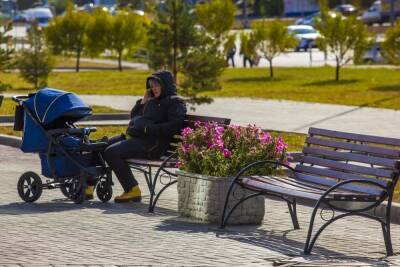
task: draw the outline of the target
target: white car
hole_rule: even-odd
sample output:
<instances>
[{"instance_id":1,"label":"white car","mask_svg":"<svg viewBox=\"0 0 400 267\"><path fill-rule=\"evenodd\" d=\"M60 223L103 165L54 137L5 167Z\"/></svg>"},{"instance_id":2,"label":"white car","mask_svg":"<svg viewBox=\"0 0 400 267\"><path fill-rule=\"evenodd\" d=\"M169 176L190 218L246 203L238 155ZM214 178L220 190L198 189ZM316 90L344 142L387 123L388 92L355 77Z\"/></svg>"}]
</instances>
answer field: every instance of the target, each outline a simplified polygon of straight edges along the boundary
<instances>
[{"instance_id":1,"label":"white car","mask_svg":"<svg viewBox=\"0 0 400 267\"><path fill-rule=\"evenodd\" d=\"M32 23L33 21L37 22L39 27L45 27L49 25L50 20L54 17L50 9L45 7L36 7L38 8L33 8L23 11L23 15L26 17L28 23Z\"/></svg>"},{"instance_id":2,"label":"white car","mask_svg":"<svg viewBox=\"0 0 400 267\"><path fill-rule=\"evenodd\" d=\"M299 52L303 48L305 52L306 51L311 47L315 47L315 41L320 35L312 26L308 25L291 25L287 28L289 33L293 34L295 38L299 40L299 42L295 50Z\"/></svg>"}]
</instances>

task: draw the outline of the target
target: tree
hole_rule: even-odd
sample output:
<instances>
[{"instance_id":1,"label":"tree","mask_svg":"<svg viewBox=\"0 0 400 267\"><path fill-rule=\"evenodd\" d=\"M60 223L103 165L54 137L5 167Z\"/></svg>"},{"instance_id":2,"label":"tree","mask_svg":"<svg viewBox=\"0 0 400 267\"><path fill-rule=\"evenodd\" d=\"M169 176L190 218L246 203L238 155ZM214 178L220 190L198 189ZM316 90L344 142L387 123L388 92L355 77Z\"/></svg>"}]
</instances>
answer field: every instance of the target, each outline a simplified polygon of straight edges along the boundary
<instances>
[{"instance_id":1,"label":"tree","mask_svg":"<svg viewBox=\"0 0 400 267\"><path fill-rule=\"evenodd\" d=\"M343 65L360 56L364 52L368 45L368 33L364 24L352 16L345 18L338 13L336 17L326 16L322 16L322 20L318 22L316 27L320 33L321 37L317 38L317 46L326 53L331 53L335 56L336 66L335 78L338 82L340 78L340 69Z\"/></svg>"},{"instance_id":2,"label":"tree","mask_svg":"<svg viewBox=\"0 0 400 267\"><path fill-rule=\"evenodd\" d=\"M86 32L86 41L85 45L87 54L92 57L96 57L97 56L106 50L108 43L108 35L110 31L110 22L111 18L109 13L100 8L97 8L90 17L88 21Z\"/></svg>"},{"instance_id":3,"label":"tree","mask_svg":"<svg viewBox=\"0 0 400 267\"><path fill-rule=\"evenodd\" d=\"M207 32L209 34L213 37L216 42L222 43L223 39L228 31L230 31L233 25L235 18L236 8L234 4L231 0L215 0L196 6L196 14L199 24L203 26Z\"/></svg>"},{"instance_id":4,"label":"tree","mask_svg":"<svg viewBox=\"0 0 400 267\"><path fill-rule=\"evenodd\" d=\"M11 40L11 38L8 34L8 32L12 30L12 24L10 23L6 23L2 25L0 25L0 72L4 72L11 64L11 57L14 51L14 50L9 48L9 44ZM11 87L11 85L3 83L0 80L0 92L4 91L9 88ZM5 49L4 47L3 45L5 45Z\"/></svg>"},{"instance_id":5,"label":"tree","mask_svg":"<svg viewBox=\"0 0 400 267\"><path fill-rule=\"evenodd\" d=\"M210 103L212 102L212 98L205 96L198 97L198 93L204 91L220 89L219 78L224 70L227 66L227 63L222 53L218 51L216 46L200 46L194 48L188 53L183 62L183 66L181 70L185 77L183 82L181 85L181 94L187 97L187 102L193 105L195 104Z\"/></svg>"},{"instance_id":6,"label":"tree","mask_svg":"<svg viewBox=\"0 0 400 267\"><path fill-rule=\"evenodd\" d=\"M256 24L254 33L255 35L253 38L258 41L257 48L267 60L269 62L270 76L272 78L274 77L273 68L273 59L283 53L290 49L296 47L297 41L294 36L289 33L285 24L279 20L274 20L266 26L264 22Z\"/></svg>"},{"instance_id":7,"label":"tree","mask_svg":"<svg viewBox=\"0 0 400 267\"><path fill-rule=\"evenodd\" d=\"M148 38L149 66L154 69L158 69L167 68L172 69L175 79L177 79L179 65L186 56L190 48L201 45L199 39L198 27L195 26L196 22L194 15L190 13L191 7L185 0L166 0L162 8L159 8L156 13L155 18L149 26L148 34Z\"/></svg>"},{"instance_id":8,"label":"tree","mask_svg":"<svg viewBox=\"0 0 400 267\"><path fill-rule=\"evenodd\" d=\"M46 86L47 84L48 75L51 73L54 62L52 57L49 51L45 48L44 43L43 32L38 28L37 23L33 23L31 28L28 34L28 43L30 47L29 49L25 49L20 52L15 63L20 71L20 76L28 82L33 84L35 90Z\"/></svg>"},{"instance_id":9,"label":"tree","mask_svg":"<svg viewBox=\"0 0 400 267\"><path fill-rule=\"evenodd\" d=\"M86 34L86 30L88 23L89 19L89 15L84 12L78 12L74 9L72 5L68 5L65 16L59 16L54 18L46 29L45 33L46 41L51 48L54 54L59 54L63 53L66 54L73 53L76 57L76 72L79 72L80 62L80 58L82 53L84 49Z\"/></svg>"},{"instance_id":10,"label":"tree","mask_svg":"<svg viewBox=\"0 0 400 267\"><path fill-rule=\"evenodd\" d=\"M142 17L132 12L125 10L119 12L114 16L110 17L108 21L109 25L106 37L107 41L107 48L113 51L117 54L118 60L118 67L121 72L122 70L122 65L121 63L123 54L125 50L131 50L135 44L139 43L144 37L144 21Z\"/></svg>"},{"instance_id":11,"label":"tree","mask_svg":"<svg viewBox=\"0 0 400 267\"><path fill-rule=\"evenodd\" d=\"M212 99L207 97L198 97L197 94L206 90L215 90L220 88L218 79L222 72L227 66L224 56L224 52L222 48L224 37L228 27L222 27L210 33L206 28L198 23L196 13L193 12L193 7L184 0L166 0L163 6L157 10L157 13L149 28L148 35L149 66L154 69L172 69L176 81L181 81L179 85L181 94L186 97L188 102L194 104L198 104L212 101ZM181 79L177 79L178 72L185 76ZM218 16L224 16L223 13ZM225 1L217 1L222 3Z\"/></svg>"},{"instance_id":12,"label":"tree","mask_svg":"<svg viewBox=\"0 0 400 267\"><path fill-rule=\"evenodd\" d=\"M385 34L384 42L382 44L382 49L383 55L387 60L393 64L400 65L400 21L397 21L395 25L391 28L386 31Z\"/></svg>"}]
</instances>

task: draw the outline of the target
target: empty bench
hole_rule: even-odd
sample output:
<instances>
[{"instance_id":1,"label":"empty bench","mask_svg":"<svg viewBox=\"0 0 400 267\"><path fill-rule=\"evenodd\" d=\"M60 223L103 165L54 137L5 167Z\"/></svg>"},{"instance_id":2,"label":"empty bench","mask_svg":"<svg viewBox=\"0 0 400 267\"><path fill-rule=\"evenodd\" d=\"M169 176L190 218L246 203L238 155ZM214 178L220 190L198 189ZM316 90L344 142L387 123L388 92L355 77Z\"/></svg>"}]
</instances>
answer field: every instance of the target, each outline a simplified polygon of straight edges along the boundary
<instances>
[{"instance_id":1,"label":"empty bench","mask_svg":"<svg viewBox=\"0 0 400 267\"><path fill-rule=\"evenodd\" d=\"M166 154L159 160L137 159L133 158L127 160L131 169L143 173L150 193L149 207L148 211L152 213L160 196L164 191L166 189L177 182L175 173L177 160L177 147L180 141L180 136L175 136ZM200 124L208 122L214 122L222 126L226 126L229 125L231 120L227 118L204 116L190 115L186 115L184 122L184 127L195 128L195 123L200 121ZM156 188L158 181L162 186L161 188L157 193Z\"/></svg>"},{"instance_id":2,"label":"empty bench","mask_svg":"<svg viewBox=\"0 0 400 267\"><path fill-rule=\"evenodd\" d=\"M296 210L296 200L301 199L311 201L315 203L311 216L304 251L305 255L310 253L318 237L327 226L339 219L349 216L359 216L379 222L382 230L387 256L393 255L390 229L391 207L395 185L399 177L400 139L390 138L357 134L314 128L310 128L301 154L296 155L297 164L293 167L281 162L267 161L260 161L250 164L240 171L234 179L227 194L220 222L220 228L225 227L233 211L238 204L249 198L261 195L274 196L287 202L294 229L299 229ZM287 169L287 173L284 177L266 176L246 176L245 172L256 165L269 164ZM237 205L228 211L227 204L235 185L251 190L253 193L237 201ZM315 217L319 209L331 209L332 216L315 233L313 229ZM375 216L374 209L387 199L386 213L384 217ZM339 214L334 212L339 210Z\"/></svg>"}]
</instances>

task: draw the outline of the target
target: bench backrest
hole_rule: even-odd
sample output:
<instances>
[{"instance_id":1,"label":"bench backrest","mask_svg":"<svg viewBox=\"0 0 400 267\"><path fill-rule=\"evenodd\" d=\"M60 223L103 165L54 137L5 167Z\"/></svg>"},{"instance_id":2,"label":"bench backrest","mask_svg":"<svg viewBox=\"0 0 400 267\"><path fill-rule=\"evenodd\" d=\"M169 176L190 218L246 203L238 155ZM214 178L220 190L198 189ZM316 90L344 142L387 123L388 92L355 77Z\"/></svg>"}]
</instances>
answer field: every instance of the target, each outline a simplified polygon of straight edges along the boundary
<instances>
[{"instance_id":1,"label":"bench backrest","mask_svg":"<svg viewBox=\"0 0 400 267\"><path fill-rule=\"evenodd\" d=\"M316 183L328 185L332 185L341 180L356 179L367 179L385 186L391 195L398 178L400 163L400 139L374 136L350 133L314 128L310 128L301 156L297 158L298 163L295 168L299 173L297 178ZM377 187L361 185L347 185L348 189L353 189L366 193L379 193L380 189Z\"/></svg>"}]
</instances>

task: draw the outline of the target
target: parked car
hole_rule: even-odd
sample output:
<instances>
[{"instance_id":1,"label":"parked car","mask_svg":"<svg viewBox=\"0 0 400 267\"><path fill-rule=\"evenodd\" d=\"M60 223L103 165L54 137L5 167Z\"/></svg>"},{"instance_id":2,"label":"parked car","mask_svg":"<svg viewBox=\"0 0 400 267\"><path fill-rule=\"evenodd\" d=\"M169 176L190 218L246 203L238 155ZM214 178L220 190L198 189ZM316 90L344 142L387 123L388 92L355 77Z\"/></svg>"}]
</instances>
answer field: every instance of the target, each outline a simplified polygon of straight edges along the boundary
<instances>
[{"instance_id":1,"label":"parked car","mask_svg":"<svg viewBox=\"0 0 400 267\"><path fill-rule=\"evenodd\" d=\"M400 16L400 1L395 1L391 2L391 0L379 0L374 2L368 10L364 12L363 13L361 17L364 23L371 25L375 23L384 24L382 23L388 22L390 21L391 15L391 3L393 3L393 14L395 18L396 18Z\"/></svg>"},{"instance_id":2,"label":"parked car","mask_svg":"<svg viewBox=\"0 0 400 267\"><path fill-rule=\"evenodd\" d=\"M295 49L296 53L297 52L301 50L307 51L310 47L316 47L315 40L319 37L319 33L312 26L308 25L291 25L287 28L289 32L290 33L294 35L294 36L299 42Z\"/></svg>"},{"instance_id":3,"label":"parked car","mask_svg":"<svg viewBox=\"0 0 400 267\"><path fill-rule=\"evenodd\" d=\"M380 43L374 43L364 54L362 58L363 63L383 63L385 60L382 55L381 52L381 48Z\"/></svg>"},{"instance_id":4,"label":"parked car","mask_svg":"<svg viewBox=\"0 0 400 267\"><path fill-rule=\"evenodd\" d=\"M313 14L300 19L296 20L295 24L298 25L306 25L315 26L317 20L318 21L321 17L321 13L319 12L317 12ZM332 17L336 17L337 14L334 12L329 10L328 15Z\"/></svg>"},{"instance_id":5,"label":"parked car","mask_svg":"<svg viewBox=\"0 0 400 267\"><path fill-rule=\"evenodd\" d=\"M49 8L43 7L36 7L38 8L33 8L25 10L22 15L26 17L28 23L32 23L33 21L37 22L39 27L45 27L49 25L50 20L54 17L53 14Z\"/></svg>"},{"instance_id":6,"label":"parked car","mask_svg":"<svg viewBox=\"0 0 400 267\"><path fill-rule=\"evenodd\" d=\"M337 6L332 10L335 12L339 12L343 15L346 16L353 15L357 14L357 8L350 4L342 4Z\"/></svg>"}]
</instances>

